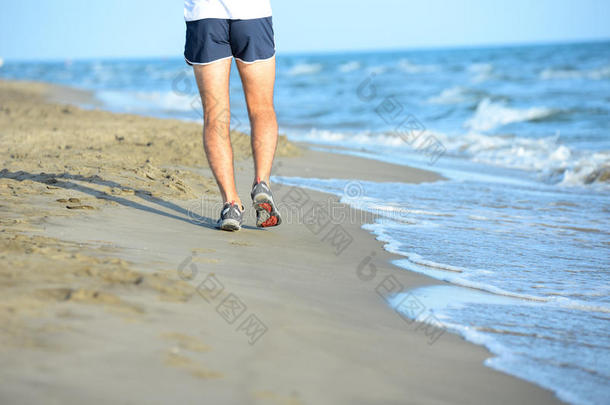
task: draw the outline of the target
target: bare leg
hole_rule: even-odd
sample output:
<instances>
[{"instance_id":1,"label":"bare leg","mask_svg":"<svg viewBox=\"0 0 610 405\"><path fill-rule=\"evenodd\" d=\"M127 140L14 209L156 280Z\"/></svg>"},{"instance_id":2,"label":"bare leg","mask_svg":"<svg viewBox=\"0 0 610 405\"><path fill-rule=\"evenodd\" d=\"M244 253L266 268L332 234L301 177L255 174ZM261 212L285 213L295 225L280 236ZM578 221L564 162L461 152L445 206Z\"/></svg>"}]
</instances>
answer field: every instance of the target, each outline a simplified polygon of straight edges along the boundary
<instances>
[{"instance_id":1,"label":"bare leg","mask_svg":"<svg viewBox=\"0 0 610 405\"><path fill-rule=\"evenodd\" d=\"M203 133L204 147L209 164L219 187L223 202L234 202L241 207L242 203L237 193L234 178L233 155L230 137L230 112L229 89L229 79L232 59L226 59L206 65L194 65L194 71L204 109L204 128Z\"/></svg>"},{"instance_id":2,"label":"bare leg","mask_svg":"<svg viewBox=\"0 0 610 405\"><path fill-rule=\"evenodd\" d=\"M272 59L248 64L235 60L241 77L245 95L251 127L251 139L255 169L255 183L257 178L269 184L269 180L278 137L278 127L273 102L275 75L275 58Z\"/></svg>"}]
</instances>

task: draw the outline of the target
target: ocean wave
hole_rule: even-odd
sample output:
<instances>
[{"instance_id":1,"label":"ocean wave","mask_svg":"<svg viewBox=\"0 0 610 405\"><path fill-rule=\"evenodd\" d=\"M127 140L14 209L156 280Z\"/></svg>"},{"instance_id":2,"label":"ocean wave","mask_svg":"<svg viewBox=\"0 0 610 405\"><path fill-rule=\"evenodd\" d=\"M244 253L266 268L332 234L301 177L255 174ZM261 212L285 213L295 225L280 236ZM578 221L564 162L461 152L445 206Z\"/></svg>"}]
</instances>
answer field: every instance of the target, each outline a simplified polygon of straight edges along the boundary
<instances>
[{"instance_id":1,"label":"ocean wave","mask_svg":"<svg viewBox=\"0 0 610 405\"><path fill-rule=\"evenodd\" d=\"M540 78L543 80L566 80L581 79L600 80L610 78L610 65L594 69L588 70L566 69L544 69L540 74Z\"/></svg>"},{"instance_id":2,"label":"ocean wave","mask_svg":"<svg viewBox=\"0 0 610 405\"><path fill-rule=\"evenodd\" d=\"M443 143L449 154L464 156L475 162L496 166L533 172L537 172L539 177L543 182L565 186L578 186L596 184L610 184L610 151L577 151L561 143L559 136L551 136L537 139L512 136L495 136L472 132L456 137L451 137L438 133L434 135Z\"/></svg>"},{"instance_id":3,"label":"ocean wave","mask_svg":"<svg viewBox=\"0 0 610 405\"><path fill-rule=\"evenodd\" d=\"M426 133L436 138L445 148L446 155L463 158L478 163L511 169L516 169L536 173L540 181L549 184L556 184L562 186L572 186L595 185L606 187L610 186L610 151L577 151L562 143L558 135L541 138L527 138L510 135L489 135L472 131L457 137L438 132L428 131ZM310 143L351 148L363 148L382 154L392 153L402 158L406 152L413 151L413 145L409 145L399 136L391 132L377 133L362 132L357 134L315 129L303 134L291 134L290 139Z\"/></svg>"},{"instance_id":4,"label":"ocean wave","mask_svg":"<svg viewBox=\"0 0 610 405\"><path fill-rule=\"evenodd\" d=\"M444 217L448 217L453 215L451 214L435 211L412 209L410 208L396 207L389 205L376 205L375 204L369 205L369 209L377 212L384 213L391 213L390 217L395 215L393 214L402 215L409 215L413 214L431 216Z\"/></svg>"},{"instance_id":5,"label":"ocean wave","mask_svg":"<svg viewBox=\"0 0 610 405\"><path fill-rule=\"evenodd\" d=\"M462 273L467 271L466 268L440 263L425 259L421 256L415 253L405 253L400 252L401 255L406 255L409 261L417 265L423 266L429 268L440 270L449 271L455 273Z\"/></svg>"},{"instance_id":6,"label":"ocean wave","mask_svg":"<svg viewBox=\"0 0 610 405\"><path fill-rule=\"evenodd\" d=\"M591 391L591 386L568 389L570 380L574 380L575 374L569 375L557 372L568 368L580 375L584 373L591 377L598 377L596 386L601 387L605 385L608 375L602 367L595 367L595 363L578 361L575 356L566 356L558 361L557 355L573 343L563 341L563 336L555 334L547 328L530 328L526 330L513 323L502 320L498 323L473 321L471 317L473 309L480 308L484 313L487 306L505 306L508 313L531 312L538 314L548 314L551 318L553 312L561 309L547 308L545 304L524 302L511 298L500 297L484 292L478 292L457 286L429 286L394 295L389 301L389 306L412 320L414 315L410 307L401 305L404 300L410 297L417 299L425 309L434 314L434 318L419 315L419 321L461 335L470 342L487 347L495 356L484 361L487 366L536 383L555 391L560 398L571 403L600 403L592 398L604 396ZM606 344L595 345L595 349L606 350ZM514 337L518 338L521 344L514 346ZM524 305L537 307L519 309ZM523 344L525 338L530 343Z\"/></svg>"},{"instance_id":7,"label":"ocean wave","mask_svg":"<svg viewBox=\"0 0 610 405\"><path fill-rule=\"evenodd\" d=\"M392 252L407 257L406 259L398 259L391 262L397 266L407 270L423 274L441 281L445 281L452 284L501 296L506 297L541 303L548 302L547 298L526 294L516 293L488 284L468 279L466 276L470 271L465 269L459 272L445 270L444 266L450 267L450 265L437 264L434 266L423 266L415 261L411 260L412 253L405 252L400 250Z\"/></svg>"},{"instance_id":8,"label":"ocean wave","mask_svg":"<svg viewBox=\"0 0 610 405\"><path fill-rule=\"evenodd\" d=\"M476 278L478 274L489 273L487 269L469 269L426 259L414 252L405 251L400 241L387 233L388 223L379 220L375 223L363 225L363 228L372 232L378 240L384 243L384 250L404 257L404 259L392 260L393 264L403 269L423 274L438 280L443 281L459 286L492 294L496 296L520 300L523 303L537 303L556 307L590 312L605 313L610 313L610 305L594 305L586 301L566 297L535 295L511 291L494 285L469 278L470 277ZM357 207L362 209L367 207Z\"/></svg>"},{"instance_id":9,"label":"ocean wave","mask_svg":"<svg viewBox=\"0 0 610 405\"><path fill-rule=\"evenodd\" d=\"M377 75L385 73L388 71L388 67L386 66L380 65L378 66L374 66L367 68L367 73Z\"/></svg>"},{"instance_id":10,"label":"ocean wave","mask_svg":"<svg viewBox=\"0 0 610 405\"><path fill-rule=\"evenodd\" d=\"M293 140L329 145L352 145L356 146L367 145L379 145L396 147L405 146L405 142L398 136L387 134L374 134L367 132L356 133L356 134L326 130L313 129L307 133L298 135L294 134L290 136Z\"/></svg>"},{"instance_id":11,"label":"ocean wave","mask_svg":"<svg viewBox=\"0 0 610 405\"><path fill-rule=\"evenodd\" d=\"M568 167L564 169L560 168L553 173L561 176L561 180L560 184L568 186L572 185L595 184L610 184L610 152L606 151L602 151L589 154L579 159Z\"/></svg>"},{"instance_id":12,"label":"ocean wave","mask_svg":"<svg viewBox=\"0 0 610 405\"><path fill-rule=\"evenodd\" d=\"M493 78L494 66L489 63L475 63L468 66L467 69L473 75L471 79L473 83L481 83L490 79Z\"/></svg>"},{"instance_id":13,"label":"ocean wave","mask_svg":"<svg viewBox=\"0 0 610 405\"><path fill-rule=\"evenodd\" d=\"M198 93L192 94L183 94L179 92L169 91L153 91L149 92L141 91L128 92L124 91L100 91L95 94L97 98L106 104L126 112L148 112L152 111L171 112L188 112L199 113L201 109L201 104Z\"/></svg>"},{"instance_id":14,"label":"ocean wave","mask_svg":"<svg viewBox=\"0 0 610 405\"><path fill-rule=\"evenodd\" d=\"M403 71L410 74L425 73L435 72L439 70L439 66L435 65L421 65L415 64L406 59L401 59L398 63L398 67Z\"/></svg>"},{"instance_id":15,"label":"ocean wave","mask_svg":"<svg viewBox=\"0 0 610 405\"><path fill-rule=\"evenodd\" d=\"M486 92L479 91L461 86L455 86L444 90L437 96L430 97L427 101L432 104L443 104L448 105L466 103L474 103L486 96Z\"/></svg>"},{"instance_id":16,"label":"ocean wave","mask_svg":"<svg viewBox=\"0 0 610 405\"><path fill-rule=\"evenodd\" d=\"M556 357L551 350L566 351L567 344L573 349L594 340L595 336L581 340L574 337L574 332L586 336L591 329L585 329L577 322L572 324L560 322L556 330L529 321L539 315L548 316L551 323L555 319L566 320L566 310L583 320L599 319L606 320L610 311L610 303L580 299L590 296L586 293L569 288L565 292L567 296L556 296L557 290L546 293L527 288L522 282L532 276L527 273L507 274L503 268L492 269L468 268L450 265L452 254L445 263L432 252L425 256L414 253L411 249L417 249L410 241L409 235L401 232L406 227L398 222L390 223L379 220L374 223L362 226L384 243L384 249L404 257L392 263L407 270L422 273L437 279L446 281L454 285L426 287L397 294L389 299L390 307L408 317L414 316L407 306L400 306L408 294L420 299L425 311L418 314L415 318L450 331L459 333L473 343L482 344L489 348L497 357L486 360L485 364L553 389L563 385L556 382L565 374L545 371L541 366L569 367L578 368L589 373L598 373L596 369L587 368L587 362L573 361L574 357L555 362ZM341 191L348 180L323 179L284 178L282 183L341 195ZM382 209L387 194L383 192L386 183L363 182L366 191L378 186L383 189L370 193L371 198L361 205L363 199L343 200L357 208L378 211ZM480 322L486 310L493 323ZM577 392L572 390L559 393L562 397L567 398ZM401 207L392 207L391 196L388 210L402 212ZM505 312L514 316L507 321L500 315ZM480 311L472 311L472 305L479 305ZM531 278L528 282L537 283L538 278ZM552 375L553 385L549 383L548 375ZM453 228L453 222L443 224ZM426 198L426 192L422 190L422 196ZM544 345L544 340L549 341L549 345ZM583 349L582 353L591 354ZM533 349L525 350L526 346Z\"/></svg>"},{"instance_id":17,"label":"ocean wave","mask_svg":"<svg viewBox=\"0 0 610 405\"><path fill-rule=\"evenodd\" d=\"M484 364L493 369L533 382L549 389L556 393L557 397L568 403L587 403L581 394L576 393L554 379L550 379L531 369L526 369L523 364L528 364L531 360L502 343L493 334L484 332L479 330L475 327L463 325L443 319L443 326L448 330L461 336L468 342L486 347L495 356L485 360Z\"/></svg>"},{"instance_id":18,"label":"ocean wave","mask_svg":"<svg viewBox=\"0 0 610 405\"><path fill-rule=\"evenodd\" d=\"M392 252L406 257L406 259L400 259L392 261L392 263L407 270L417 272L429 276L438 280L445 281L457 286L468 288L492 294L498 296L511 298L533 303L548 305L558 308L562 308L589 312L606 313L610 313L610 306L606 305L593 305L585 301L566 297L548 296L540 296L529 294L520 293L501 288L491 284L469 279L468 276L478 272L471 270L425 260L415 253L405 252L400 249L385 249Z\"/></svg>"},{"instance_id":19,"label":"ocean wave","mask_svg":"<svg viewBox=\"0 0 610 405\"><path fill-rule=\"evenodd\" d=\"M361 68L361 64L359 62L355 61L351 61L343 64L338 67L339 72L343 73L347 73L355 71L360 69Z\"/></svg>"},{"instance_id":20,"label":"ocean wave","mask_svg":"<svg viewBox=\"0 0 610 405\"><path fill-rule=\"evenodd\" d=\"M458 104L466 101L466 92L465 88L459 86L455 86L448 89L443 90L438 96L430 97L428 100L429 103L438 104Z\"/></svg>"},{"instance_id":21,"label":"ocean wave","mask_svg":"<svg viewBox=\"0 0 610 405\"><path fill-rule=\"evenodd\" d=\"M437 136L449 151L469 158L474 161L496 166L533 171L539 171L562 167L567 165L573 153L571 149L564 145L559 143L558 137L554 136L537 139L525 138L514 136L501 136L487 135L473 132L456 137L449 137L443 134L437 134Z\"/></svg>"},{"instance_id":22,"label":"ocean wave","mask_svg":"<svg viewBox=\"0 0 610 405\"><path fill-rule=\"evenodd\" d=\"M478 105L474 116L465 123L466 127L476 131L488 131L507 124L519 122L539 120L550 117L558 113L557 110L544 107L534 107L523 109L510 108L501 103L494 103L488 98L484 98Z\"/></svg>"},{"instance_id":23,"label":"ocean wave","mask_svg":"<svg viewBox=\"0 0 610 405\"><path fill-rule=\"evenodd\" d=\"M294 66L287 72L291 76L296 76L309 75L316 74L322 71L323 65L316 63L302 63Z\"/></svg>"}]
</instances>

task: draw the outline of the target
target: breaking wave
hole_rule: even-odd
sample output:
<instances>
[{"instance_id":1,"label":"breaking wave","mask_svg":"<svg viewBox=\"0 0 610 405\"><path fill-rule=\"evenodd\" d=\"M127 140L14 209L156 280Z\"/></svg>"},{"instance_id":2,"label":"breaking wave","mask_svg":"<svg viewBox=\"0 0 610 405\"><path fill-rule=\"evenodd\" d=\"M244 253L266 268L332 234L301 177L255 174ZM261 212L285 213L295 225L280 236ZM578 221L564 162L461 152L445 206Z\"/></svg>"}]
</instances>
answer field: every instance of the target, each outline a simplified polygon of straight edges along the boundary
<instances>
[{"instance_id":1,"label":"breaking wave","mask_svg":"<svg viewBox=\"0 0 610 405\"><path fill-rule=\"evenodd\" d=\"M518 122L532 121L544 119L552 116L560 112L554 109L543 107L533 107L525 109L510 108L501 103L494 103L488 98L484 98L478 105L474 116L464 124L468 128L477 131L488 131L507 124Z\"/></svg>"}]
</instances>

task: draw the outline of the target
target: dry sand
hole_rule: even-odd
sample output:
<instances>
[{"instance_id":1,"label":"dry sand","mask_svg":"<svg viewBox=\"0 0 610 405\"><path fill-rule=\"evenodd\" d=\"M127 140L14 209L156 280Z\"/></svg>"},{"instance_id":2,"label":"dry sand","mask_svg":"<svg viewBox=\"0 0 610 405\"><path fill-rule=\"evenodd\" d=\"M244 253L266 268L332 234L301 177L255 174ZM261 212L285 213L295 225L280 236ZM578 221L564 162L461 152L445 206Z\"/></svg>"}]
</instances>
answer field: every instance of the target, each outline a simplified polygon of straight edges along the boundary
<instances>
[{"instance_id":1,"label":"dry sand","mask_svg":"<svg viewBox=\"0 0 610 405\"><path fill-rule=\"evenodd\" d=\"M359 226L370 218L339 204L345 215L355 218L321 226L306 220L309 208L338 199L321 193L275 185L276 198L288 205L298 196L307 199L302 210L292 209L281 228L257 230L250 210L243 230L234 234L212 229L219 209L218 196L201 149L201 126L194 124L111 113L49 102L75 97L87 98L86 93L35 83L0 82L0 285L0 403L166 403L173 402L227 404L422 404L557 403L552 393L482 365L489 352L449 333L439 334L399 317L378 293L380 284L389 277L408 288L438 283L423 276L398 269L388 262L394 257ZM301 149L281 138L274 174L289 176L352 178L367 180L418 182L438 179L434 173L356 158ZM248 196L252 173L248 136L232 132L236 153L236 170L241 198ZM351 242L340 253L330 231L339 224ZM377 273L362 275L373 263Z\"/></svg>"}]
</instances>

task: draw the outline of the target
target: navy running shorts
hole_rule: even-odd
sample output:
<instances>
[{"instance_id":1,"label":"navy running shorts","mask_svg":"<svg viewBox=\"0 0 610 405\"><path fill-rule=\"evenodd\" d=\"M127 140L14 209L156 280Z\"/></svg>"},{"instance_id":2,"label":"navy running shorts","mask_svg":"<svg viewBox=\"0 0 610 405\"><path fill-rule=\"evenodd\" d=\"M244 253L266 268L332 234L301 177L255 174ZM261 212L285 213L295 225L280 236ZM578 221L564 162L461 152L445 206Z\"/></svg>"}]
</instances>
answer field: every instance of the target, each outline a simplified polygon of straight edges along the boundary
<instances>
[{"instance_id":1,"label":"navy running shorts","mask_svg":"<svg viewBox=\"0 0 610 405\"><path fill-rule=\"evenodd\" d=\"M272 58L275 54L274 34L272 24L272 17L238 20L210 18L186 22L186 38L184 55L186 62L190 65L204 65L224 59L233 57L245 63L251 63Z\"/></svg>"}]
</instances>

